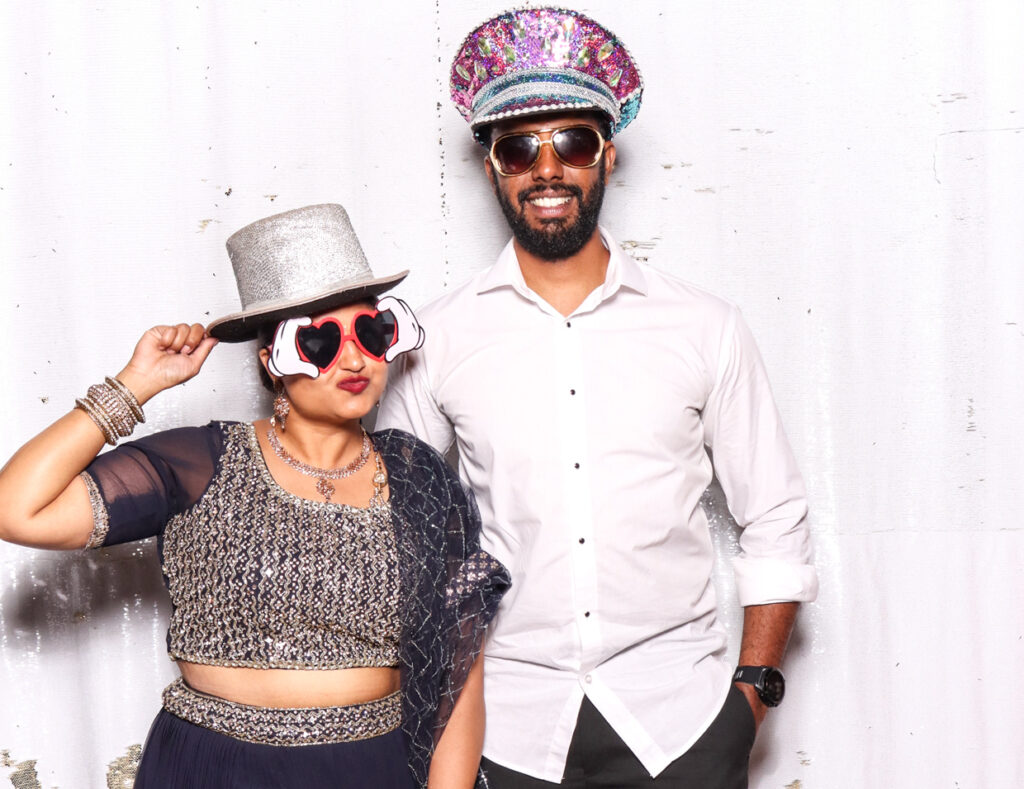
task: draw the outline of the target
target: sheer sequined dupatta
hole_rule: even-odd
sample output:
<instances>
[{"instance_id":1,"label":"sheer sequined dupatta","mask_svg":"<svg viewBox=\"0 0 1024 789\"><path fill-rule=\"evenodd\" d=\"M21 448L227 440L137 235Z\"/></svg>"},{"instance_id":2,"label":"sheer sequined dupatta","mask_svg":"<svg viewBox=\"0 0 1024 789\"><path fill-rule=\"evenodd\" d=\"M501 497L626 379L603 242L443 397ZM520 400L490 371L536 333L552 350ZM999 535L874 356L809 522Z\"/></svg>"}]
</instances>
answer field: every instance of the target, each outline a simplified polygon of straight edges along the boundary
<instances>
[{"instance_id":1,"label":"sheer sequined dupatta","mask_svg":"<svg viewBox=\"0 0 1024 789\"><path fill-rule=\"evenodd\" d=\"M374 434L373 439L384 460L388 475L398 544L402 597L402 635L400 645L403 693L403 728L409 743L411 768L419 784L426 786L431 755L453 709L473 663L481 651L486 628L510 582L506 568L479 548L480 519L474 502L440 454L407 433L390 430Z\"/></svg>"}]
</instances>

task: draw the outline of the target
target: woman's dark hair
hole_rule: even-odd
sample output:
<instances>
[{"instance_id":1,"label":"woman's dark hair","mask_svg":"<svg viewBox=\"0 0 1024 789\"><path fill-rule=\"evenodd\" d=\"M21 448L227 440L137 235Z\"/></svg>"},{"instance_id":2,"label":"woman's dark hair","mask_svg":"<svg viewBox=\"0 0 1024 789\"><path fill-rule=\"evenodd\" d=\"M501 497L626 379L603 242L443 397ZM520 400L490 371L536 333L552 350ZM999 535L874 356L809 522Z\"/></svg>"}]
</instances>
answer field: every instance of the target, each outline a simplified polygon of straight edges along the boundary
<instances>
[{"instance_id":1,"label":"woman's dark hair","mask_svg":"<svg viewBox=\"0 0 1024 789\"><path fill-rule=\"evenodd\" d=\"M277 322L272 324L265 324L259 328L257 335L258 349L269 348L272 343L277 326ZM261 383L266 389L272 392L274 391L274 383L261 360L257 358L258 372Z\"/></svg>"}]
</instances>

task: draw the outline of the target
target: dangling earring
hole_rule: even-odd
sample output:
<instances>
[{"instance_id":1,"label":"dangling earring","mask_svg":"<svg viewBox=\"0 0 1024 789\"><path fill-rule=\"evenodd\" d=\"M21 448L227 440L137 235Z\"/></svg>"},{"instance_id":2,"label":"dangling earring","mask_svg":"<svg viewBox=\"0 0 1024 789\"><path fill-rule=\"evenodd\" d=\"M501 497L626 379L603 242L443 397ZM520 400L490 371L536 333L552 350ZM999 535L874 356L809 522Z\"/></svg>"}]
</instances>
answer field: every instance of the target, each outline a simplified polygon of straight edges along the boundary
<instances>
[{"instance_id":1,"label":"dangling earring","mask_svg":"<svg viewBox=\"0 0 1024 789\"><path fill-rule=\"evenodd\" d=\"M290 403L286 395L282 382L279 379L274 382L275 398L273 402L273 406L274 416L270 419L272 426L277 426L279 421L281 431L285 433L286 427L285 425L286 419L290 412Z\"/></svg>"}]
</instances>

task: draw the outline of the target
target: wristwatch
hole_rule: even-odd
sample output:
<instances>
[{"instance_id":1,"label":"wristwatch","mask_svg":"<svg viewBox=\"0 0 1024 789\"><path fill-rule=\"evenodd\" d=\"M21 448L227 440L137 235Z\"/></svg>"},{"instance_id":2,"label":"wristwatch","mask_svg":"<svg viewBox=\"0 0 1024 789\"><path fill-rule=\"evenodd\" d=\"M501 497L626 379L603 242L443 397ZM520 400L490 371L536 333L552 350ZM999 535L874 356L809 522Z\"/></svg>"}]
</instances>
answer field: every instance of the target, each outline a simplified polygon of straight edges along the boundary
<instances>
[{"instance_id":1,"label":"wristwatch","mask_svg":"<svg viewBox=\"0 0 1024 789\"><path fill-rule=\"evenodd\" d=\"M733 676L733 681L753 685L761 701L768 707L775 707L779 705L785 696L785 680L781 671L775 667L767 666L739 666Z\"/></svg>"}]
</instances>

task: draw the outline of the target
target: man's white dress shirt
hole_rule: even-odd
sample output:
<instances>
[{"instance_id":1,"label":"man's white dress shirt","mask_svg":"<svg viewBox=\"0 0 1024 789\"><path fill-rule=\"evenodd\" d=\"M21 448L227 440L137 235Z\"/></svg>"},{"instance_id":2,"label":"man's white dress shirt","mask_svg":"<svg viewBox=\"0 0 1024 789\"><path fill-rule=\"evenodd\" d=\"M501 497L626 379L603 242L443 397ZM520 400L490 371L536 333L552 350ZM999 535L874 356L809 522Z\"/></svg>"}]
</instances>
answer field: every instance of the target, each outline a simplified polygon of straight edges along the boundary
<instances>
[{"instance_id":1,"label":"man's white dress shirt","mask_svg":"<svg viewBox=\"0 0 1024 789\"><path fill-rule=\"evenodd\" d=\"M719 712L731 683L731 667L725 663L726 636L717 619L712 577L713 547L700 499L713 475L705 445L713 451L715 468L735 520L744 527L734 568L740 605L814 600L817 584L808 535L804 486L784 433L757 348L736 306L632 259L602 230L610 255L606 281L566 318L526 287L511 241L494 265L417 312L427 336L423 348L396 361L376 426L405 429L444 451L457 441L461 474L476 495L483 521L482 547L507 566L513 578L486 643L485 686L487 717L484 752L490 760L543 780L560 782L580 703L585 694L653 776L695 743Z\"/></svg>"}]
</instances>

